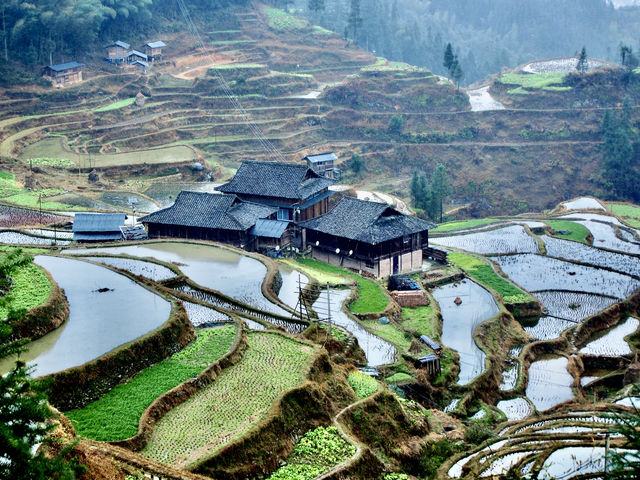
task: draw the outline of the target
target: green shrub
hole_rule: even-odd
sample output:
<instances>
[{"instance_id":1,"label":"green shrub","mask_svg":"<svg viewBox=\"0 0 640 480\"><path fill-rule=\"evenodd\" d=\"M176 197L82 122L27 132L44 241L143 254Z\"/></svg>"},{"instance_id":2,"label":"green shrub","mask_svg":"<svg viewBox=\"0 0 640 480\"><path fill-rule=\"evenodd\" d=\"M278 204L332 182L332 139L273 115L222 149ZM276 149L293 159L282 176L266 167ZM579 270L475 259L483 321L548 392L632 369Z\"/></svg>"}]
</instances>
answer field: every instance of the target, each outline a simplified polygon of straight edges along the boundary
<instances>
[{"instance_id":1,"label":"green shrub","mask_svg":"<svg viewBox=\"0 0 640 480\"><path fill-rule=\"evenodd\" d=\"M378 388L378 383L374 378L359 371L357 371L350 374L348 378L348 382L355 392L359 398L366 398L370 396L376 392Z\"/></svg>"},{"instance_id":2,"label":"green shrub","mask_svg":"<svg viewBox=\"0 0 640 480\"><path fill-rule=\"evenodd\" d=\"M493 432L486 427L480 424L473 424L467 428L465 432L465 441L470 444L477 445L494 436Z\"/></svg>"}]
</instances>

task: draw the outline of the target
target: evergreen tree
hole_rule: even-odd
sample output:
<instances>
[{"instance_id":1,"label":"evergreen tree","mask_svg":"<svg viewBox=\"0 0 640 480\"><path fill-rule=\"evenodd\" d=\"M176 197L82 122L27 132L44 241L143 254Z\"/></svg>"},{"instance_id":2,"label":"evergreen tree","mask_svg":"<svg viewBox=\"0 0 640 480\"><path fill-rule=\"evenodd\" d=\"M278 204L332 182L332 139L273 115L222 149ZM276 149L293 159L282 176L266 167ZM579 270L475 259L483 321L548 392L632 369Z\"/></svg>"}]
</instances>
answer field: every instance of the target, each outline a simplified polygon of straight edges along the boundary
<instances>
[{"instance_id":1,"label":"evergreen tree","mask_svg":"<svg viewBox=\"0 0 640 480\"><path fill-rule=\"evenodd\" d=\"M459 62L457 56L455 56L451 68L450 72L450 76L456 84L459 90L459 83L462 78L463 78L464 74Z\"/></svg>"},{"instance_id":2,"label":"evergreen tree","mask_svg":"<svg viewBox=\"0 0 640 480\"><path fill-rule=\"evenodd\" d=\"M438 219L441 223L443 214L443 199L451 194L452 189L450 183L446 167L442 163L438 163L437 167L432 176L431 181L431 189L433 200L432 213L431 218Z\"/></svg>"},{"instance_id":3,"label":"evergreen tree","mask_svg":"<svg viewBox=\"0 0 640 480\"><path fill-rule=\"evenodd\" d=\"M633 197L636 193L636 186L638 179L637 166L634 161L633 148L633 131L631 126L630 107L626 99L621 114L615 115L608 111L605 114L601 126L603 137L603 146L604 168L602 174L614 197L618 198Z\"/></svg>"},{"instance_id":4,"label":"evergreen tree","mask_svg":"<svg viewBox=\"0 0 640 480\"><path fill-rule=\"evenodd\" d=\"M357 35L359 27L362 25L362 19L360 15L360 0L350 0L350 11L347 23L347 27L353 32L352 40L357 41Z\"/></svg>"},{"instance_id":5,"label":"evergreen tree","mask_svg":"<svg viewBox=\"0 0 640 480\"><path fill-rule=\"evenodd\" d=\"M578 61L576 67L577 71L581 74L587 73L586 72L588 68L588 64L586 51L586 47L583 46L578 58Z\"/></svg>"},{"instance_id":6,"label":"evergreen tree","mask_svg":"<svg viewBox=\"0 0 640 480\"><path fill-rule=\"evenodd\" d=\"M317 15L320 12L325 10L325 0L308 0L308 4L307 4L309 11L313 12Z\"/></svg>"},{"instance_id":7,"label":"evergreen tree","mask_svg":"<svg viewBox=\"0 0 640 480\"><path fill-rule=\"evenodd\" d=\"M446 70L450 72L451 71L451 67L454 61L454 57L453 48L451 43L447 43L444 53L443 65L446 69Z\"/></svg>"}]
</instances>

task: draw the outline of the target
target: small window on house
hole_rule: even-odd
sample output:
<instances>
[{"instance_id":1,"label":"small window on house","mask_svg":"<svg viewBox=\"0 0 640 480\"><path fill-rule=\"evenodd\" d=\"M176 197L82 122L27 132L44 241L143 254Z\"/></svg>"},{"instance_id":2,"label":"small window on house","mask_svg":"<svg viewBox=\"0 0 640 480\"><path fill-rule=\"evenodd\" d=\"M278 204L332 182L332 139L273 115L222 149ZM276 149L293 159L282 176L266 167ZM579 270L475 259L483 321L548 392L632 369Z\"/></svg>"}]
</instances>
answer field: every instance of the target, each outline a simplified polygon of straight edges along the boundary
<instances>
[{"instance_id":1,"label":"small window on house","mask_svg":"<svg viewBox=\"0 0 640 480\"><path fill-rule=\"evenodd\" d=\"M278 212L277 216L278 220L291 220L291 211L287 209L279 209Z\"/></svg>"},{"instance_id":2,"label":"small window on house","mask_svg":"<svg viewBox=\"0 0 640 480\"><path fill-rule=\"evenodd\" d=\"M408 245L410 242L410 236L404 236L403 239L403 243L404 245Z\"/></svg>"}]
</instances>

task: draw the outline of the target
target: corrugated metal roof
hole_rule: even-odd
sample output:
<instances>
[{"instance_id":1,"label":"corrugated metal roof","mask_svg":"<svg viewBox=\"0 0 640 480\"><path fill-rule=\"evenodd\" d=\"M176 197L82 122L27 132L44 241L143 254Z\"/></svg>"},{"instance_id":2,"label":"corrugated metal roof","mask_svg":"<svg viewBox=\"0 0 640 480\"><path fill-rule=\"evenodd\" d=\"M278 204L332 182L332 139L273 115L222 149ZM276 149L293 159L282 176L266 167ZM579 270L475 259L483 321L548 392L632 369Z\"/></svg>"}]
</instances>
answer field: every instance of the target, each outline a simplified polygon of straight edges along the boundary
<instances>
[{"instance_id":1,"label":"corrugated metal roof","mask_svg":"<svg viewBox=\"0 0 640 480\"><path fill-rule=\"evenodd\" d=\"M110 233L112 232L104 233L88 233L82 232L73 234L73 241L116 241L121 239L121 234L119 230L117 233Z\"/></svg>"},{"instance_id":2,"label":"corrugated metal roof","mask_svg":"<svg viewBox=\"0 0 640 480\"><path fill-rule=\"evenodd\" d=\"M76 213L73 224L74 240L75 238L75 232L81 232L85 233L94 232L117 232L118 237L120 234L119 226L123 226L125 221L125 213L110 213L106 214L96 213Z\"/></svg>"},{"instance_id":3,"label":"corrugated metal roof","mask_svg":"<svg viewBox=\"0 0 640 480\"><path fill-rule=\"evenodd\" d=\"M289 224L287 221L275 220L257 219L255 226L251 229L250 233L255 236L259 237L274 238L281 238L284 232Z\"/></svg>"},{"instance_id":4,"label":"corrugated metal roof","mask_svg":"<svg viewBox=\"0 0 640 480\"><path fill-rule=\"evenodd\" d=\"M73 61L71 62L63 63L61 64L51 65L47 68L49 68L54 71L58 72L75 68L84 66L86 64L75 62L77 61Z\"/></svg>"},{"instance_id":5,"label":"corrugated metal roof","mask_svg":"<svg viewBox=\"0 0 640 480\"><path fill-rule=\"evenodd\" d=\"M147 62L138 60L134 62L133 61L132 65L141 65L145 67L149 67L149 64Z\"/></svg>"},{"instance_id":6,"label":"corrugated metal roof","mask_svg":"<svg viewBox=\"0 0 640 480\"><path fill-rule=\"evenodd\" d=\"M336 155L332 152L325 152L327 153L323 153L314 155L310 155L306 157L305 157L309 162L314 163L326 161L337 161L338 159Z\"/></svg>"},{"instance_id":7,"label":"corrugated metal roof","mask_svg":"<svg viewBox=\"0 0 640 480\"><path fill-rule=\"evenodd\" d=\"M130 44L120 41L116 41L106 46L105 48L107 48L115 46L120 47L125 49L129 49L130 48Z\"/></svg>"},{"instance_id":8,"label":"corrugated metal roof","mask_svg":"<svg viewBox=\"0 0 640 480\"><path fill-rule=\"evenodd\" d=\"M144 45L152 48L159 48L166 47L166 45L164 42L160 41L156 41L154 42L150 42Z\"/></svg>"},{"instance_id":9,"label":"corrugated metal roof","mask_svg":"<svg viewBox=\"0 0 640 480\"><path fill-rule=\"evenodd\" d=\"M147 55L143 53L136 50L131 50L131 51L127 53L127 57L136 56L146 60L148 59Z\"/></svg>"}]
</instances>

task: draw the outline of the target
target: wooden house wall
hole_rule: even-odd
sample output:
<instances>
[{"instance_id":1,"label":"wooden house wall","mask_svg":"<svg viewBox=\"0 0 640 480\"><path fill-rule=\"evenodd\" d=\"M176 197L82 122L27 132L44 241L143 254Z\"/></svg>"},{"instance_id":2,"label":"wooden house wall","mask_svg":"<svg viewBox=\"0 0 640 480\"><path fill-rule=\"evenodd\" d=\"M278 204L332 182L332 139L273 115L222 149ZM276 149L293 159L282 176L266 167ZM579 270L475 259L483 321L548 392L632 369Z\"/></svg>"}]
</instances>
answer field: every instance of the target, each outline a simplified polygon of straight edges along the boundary
<instances>
[{"instance_id":1,"label":"wooden house wall","mask_svg":"<svg viewBox=\"0 0 640 480\"><path fill-rule=\"evenodd\" d=\"M127 50L121 47L117 46L111 46L107 48L107 57L109 61L114 62L120 61L124 61L125 55Z\"/></svg>"},{"instance_id":2,"label":"wooden house wall","mask_svg":"<svg viewBox=\"0 0 640 480\"><path fill-rule=\"evenodd\" d=\"M149 238L164 238L162 237L213 241L235 245L246 245L250 242L248 232L244 231L227 230L219 229L210 229L198 227L181 226L152 223L147 224Z\"/></svg>"},{"instance_id":3,"label":"wooden house wall","mask_svg":"<svg viewBox=\"0 0 640 480\"><path fill-rule=\"evenodd\" d=\"M83 77L82 75L82 71L80 67L75 68L66 70L60 72L56 72L48 68L44 76L51 78L54 83L59 85L63 85L70 84L82 81Z\"/></svg>"}]
</instances>

